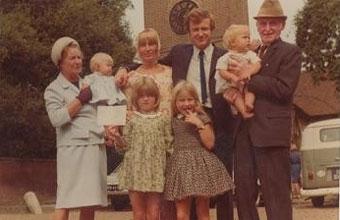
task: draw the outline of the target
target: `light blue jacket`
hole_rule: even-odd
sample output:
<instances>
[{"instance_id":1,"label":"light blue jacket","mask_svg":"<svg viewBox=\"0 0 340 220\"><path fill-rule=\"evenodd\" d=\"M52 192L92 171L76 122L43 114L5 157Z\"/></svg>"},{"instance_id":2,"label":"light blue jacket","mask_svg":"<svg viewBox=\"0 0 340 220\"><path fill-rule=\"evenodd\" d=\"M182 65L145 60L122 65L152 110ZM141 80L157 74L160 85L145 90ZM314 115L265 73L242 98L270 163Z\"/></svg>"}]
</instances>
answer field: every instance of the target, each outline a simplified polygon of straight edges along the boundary
<instances>
[{"instance_id":1,"label":"light blue jacket","mask_svg":"<svg viewBox=\"0 0 340 220\"><path fill-rule=\"evenodd\" d=\"M46 109L50 120L52 124L56 129L57 146L74 145L79 145L100 144L104 143L104 128L98 125L96 120L96 106L88 104L83 105L78 113L72 119L70 116L67 109L67 105L74 100L79 93L80 90L63 76L60 72L58 76L46 89L44 95ZM81 83L82 79L78 82Z\"/></svg>"}]
</instances>

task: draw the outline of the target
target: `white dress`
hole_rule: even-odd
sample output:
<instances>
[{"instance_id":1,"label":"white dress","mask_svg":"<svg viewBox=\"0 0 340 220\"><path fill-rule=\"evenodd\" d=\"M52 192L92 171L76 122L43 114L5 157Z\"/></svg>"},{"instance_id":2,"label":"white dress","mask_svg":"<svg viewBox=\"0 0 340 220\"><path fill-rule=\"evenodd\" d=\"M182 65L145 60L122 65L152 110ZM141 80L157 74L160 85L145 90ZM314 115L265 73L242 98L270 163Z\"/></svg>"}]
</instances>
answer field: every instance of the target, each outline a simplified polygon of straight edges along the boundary
<instances>
[{"instance_id":1,"label":"white dress","mask_svg":"<svg viewBox=\"0 0 340 220\"><path fill-rule=\"evenodd\" d=\"M244 53L239 53L232 51L230 51L219 58L216 65L216 70L227 70L230 58L235 59L241 62L245 62L253 64L254 63L260 62L261 60L257 55L256 53L252 51L248 51ZM215 74L216 85L215 87L216 93L223 93L225 89L230 88L232 85L233 87L232 83L222 78L219 73Z\"/></svg>"},{"instance_id":2,"label":"white dress","mask_svg":"<svg viewBox=\"0 0 340 220\"><path fill-rule=\"evenodd\" d=\"M126 102L126 98L124 94L116 85L113 76L109 76L103 75L97 72L92 73L92 74L85 76L85 82L90 86L92 93L92 98L89 102L93 104L96 103L103 103L107 105L124 104L121 102Z\"/></svg>"}]
</instances>

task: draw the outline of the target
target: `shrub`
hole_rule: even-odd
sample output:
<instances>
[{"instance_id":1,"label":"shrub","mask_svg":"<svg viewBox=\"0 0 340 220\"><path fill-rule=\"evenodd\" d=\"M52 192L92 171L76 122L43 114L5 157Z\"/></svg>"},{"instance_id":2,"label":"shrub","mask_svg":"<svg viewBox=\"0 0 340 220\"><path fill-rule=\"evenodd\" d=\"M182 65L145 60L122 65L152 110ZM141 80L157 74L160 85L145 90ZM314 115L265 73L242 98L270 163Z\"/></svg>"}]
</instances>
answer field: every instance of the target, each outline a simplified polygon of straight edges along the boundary
<instances>
[{"instance_id":1,"label":"shrub","mask_svg":"<svg viewBox=\"0 0 340 220\"><path fill-rule=\"evenodd\" d=\"M126 63L132 60L134 50L133 49L128 26L123 18L125 11L131 5L130 0L0 0L0 22L1 26L0 33L0 92L1 96L0 109L0 157L39 158L55 158L55 132L50 123L43 102L43 92L46 87L56 76L58 70L53 64L50 57L51 48L55 40L63 36L70 36L78 41L84 53L85 74L88 72L88 61L93 54L100 51L110 54L114 59L117 68L121 63Z\"/></svg>"},{"instance_id":2,"label":"shrub","mask_svg":"<svg viewBox=\"0 0 340 220\"><path fill-rule=\"evenodd\" d=\"M0 94L2 94L0 105L0 134L0 157L38 158L55 158L55 132L50 123L44 107L42 93L33 87L28 85L29 86L19 85L13 86L8 83L6 79L0 79Z\"/></svg>"}]
</instances>

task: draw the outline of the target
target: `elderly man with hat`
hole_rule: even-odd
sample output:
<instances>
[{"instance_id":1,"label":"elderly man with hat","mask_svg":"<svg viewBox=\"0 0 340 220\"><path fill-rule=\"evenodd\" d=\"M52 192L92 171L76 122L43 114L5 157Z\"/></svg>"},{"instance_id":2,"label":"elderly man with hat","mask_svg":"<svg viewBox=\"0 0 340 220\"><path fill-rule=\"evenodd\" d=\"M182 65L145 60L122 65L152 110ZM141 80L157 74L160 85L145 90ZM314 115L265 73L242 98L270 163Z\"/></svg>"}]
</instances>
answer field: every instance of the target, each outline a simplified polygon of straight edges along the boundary
<instances>
[{"instance_id":1,"label":"elderly man with hat","mask_svg":"<svg viewBox=\"0 0 340 220\"><path fill-rule=\"evenodd\" d=\"M257 179L259 179L261 185L260 189L263 195L266 213L268 220L292 220L292 211L290 195L290 174L289 153L291 140L292 106L293 94L296 88L300 74L301 64L301 53L299 48L282 40L280 35L285 26L286 17L283 13L280 3L276 0L265 0L255 18L257 27L262 43L258 52L261 57L261 68L258 74L251 78L248 85L249 91L254 93L257 97L254 107L254 117L247 119L241 119L237 129L235 141L235 172L236 196L239 220L258 220L259 216L255 205L258 193ZM246 64L236 63L229 68L238 71L247 71ZM232 101L234 97L231 92L225 96Z\"/></svg>"},{"instance_id":2,"label":"elderly man with hat","mask_svg":"<svg viewBox=\"0 0 340 220\"><path fill-rule=\"evenodd\" d=\"M56 208L54 220L67 220L69 216L69 209L80 208L80 220L94 220L95 206L107 206L106 173L106 151L104 143L104 137L105 131L103 127L98 125L96 119L96 110L94 106L87 104L91 98L91 91L89 87L82 87L83 81L80 76L82 69L82 62L83 56L77 41L69 37L62 37L57 40L52 47L51 56L53 63L58 67L60 72L55 80L49 84L45 91L44 96L46 108L48 115L52 125L56 129L57 161L57 191Z\"/></svg>"}]
</instances>

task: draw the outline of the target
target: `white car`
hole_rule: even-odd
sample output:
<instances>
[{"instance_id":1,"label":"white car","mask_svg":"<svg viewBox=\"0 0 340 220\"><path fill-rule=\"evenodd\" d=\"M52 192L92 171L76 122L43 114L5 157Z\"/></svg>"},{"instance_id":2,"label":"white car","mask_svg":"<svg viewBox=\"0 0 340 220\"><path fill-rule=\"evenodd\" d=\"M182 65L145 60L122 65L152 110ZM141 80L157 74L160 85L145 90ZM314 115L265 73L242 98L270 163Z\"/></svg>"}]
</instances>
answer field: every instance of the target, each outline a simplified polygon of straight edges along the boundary
<instances>
[{"instance_id":1,"label":"white car","mask_svg":"<svg viewBox=\"0 0 340 220\"><path fill-rule=\"evenodd\" d=\"M111 201L111 206L116 210L130 209L131 207L128 192L128 190L123 190L119 189L118 184L119 183L118 179L117 172L119 168L119 165L123 157L114 151L108 151L108 171L110 172L107 177L107 188L109 200Z\"/></svg>"}]
</instances>

